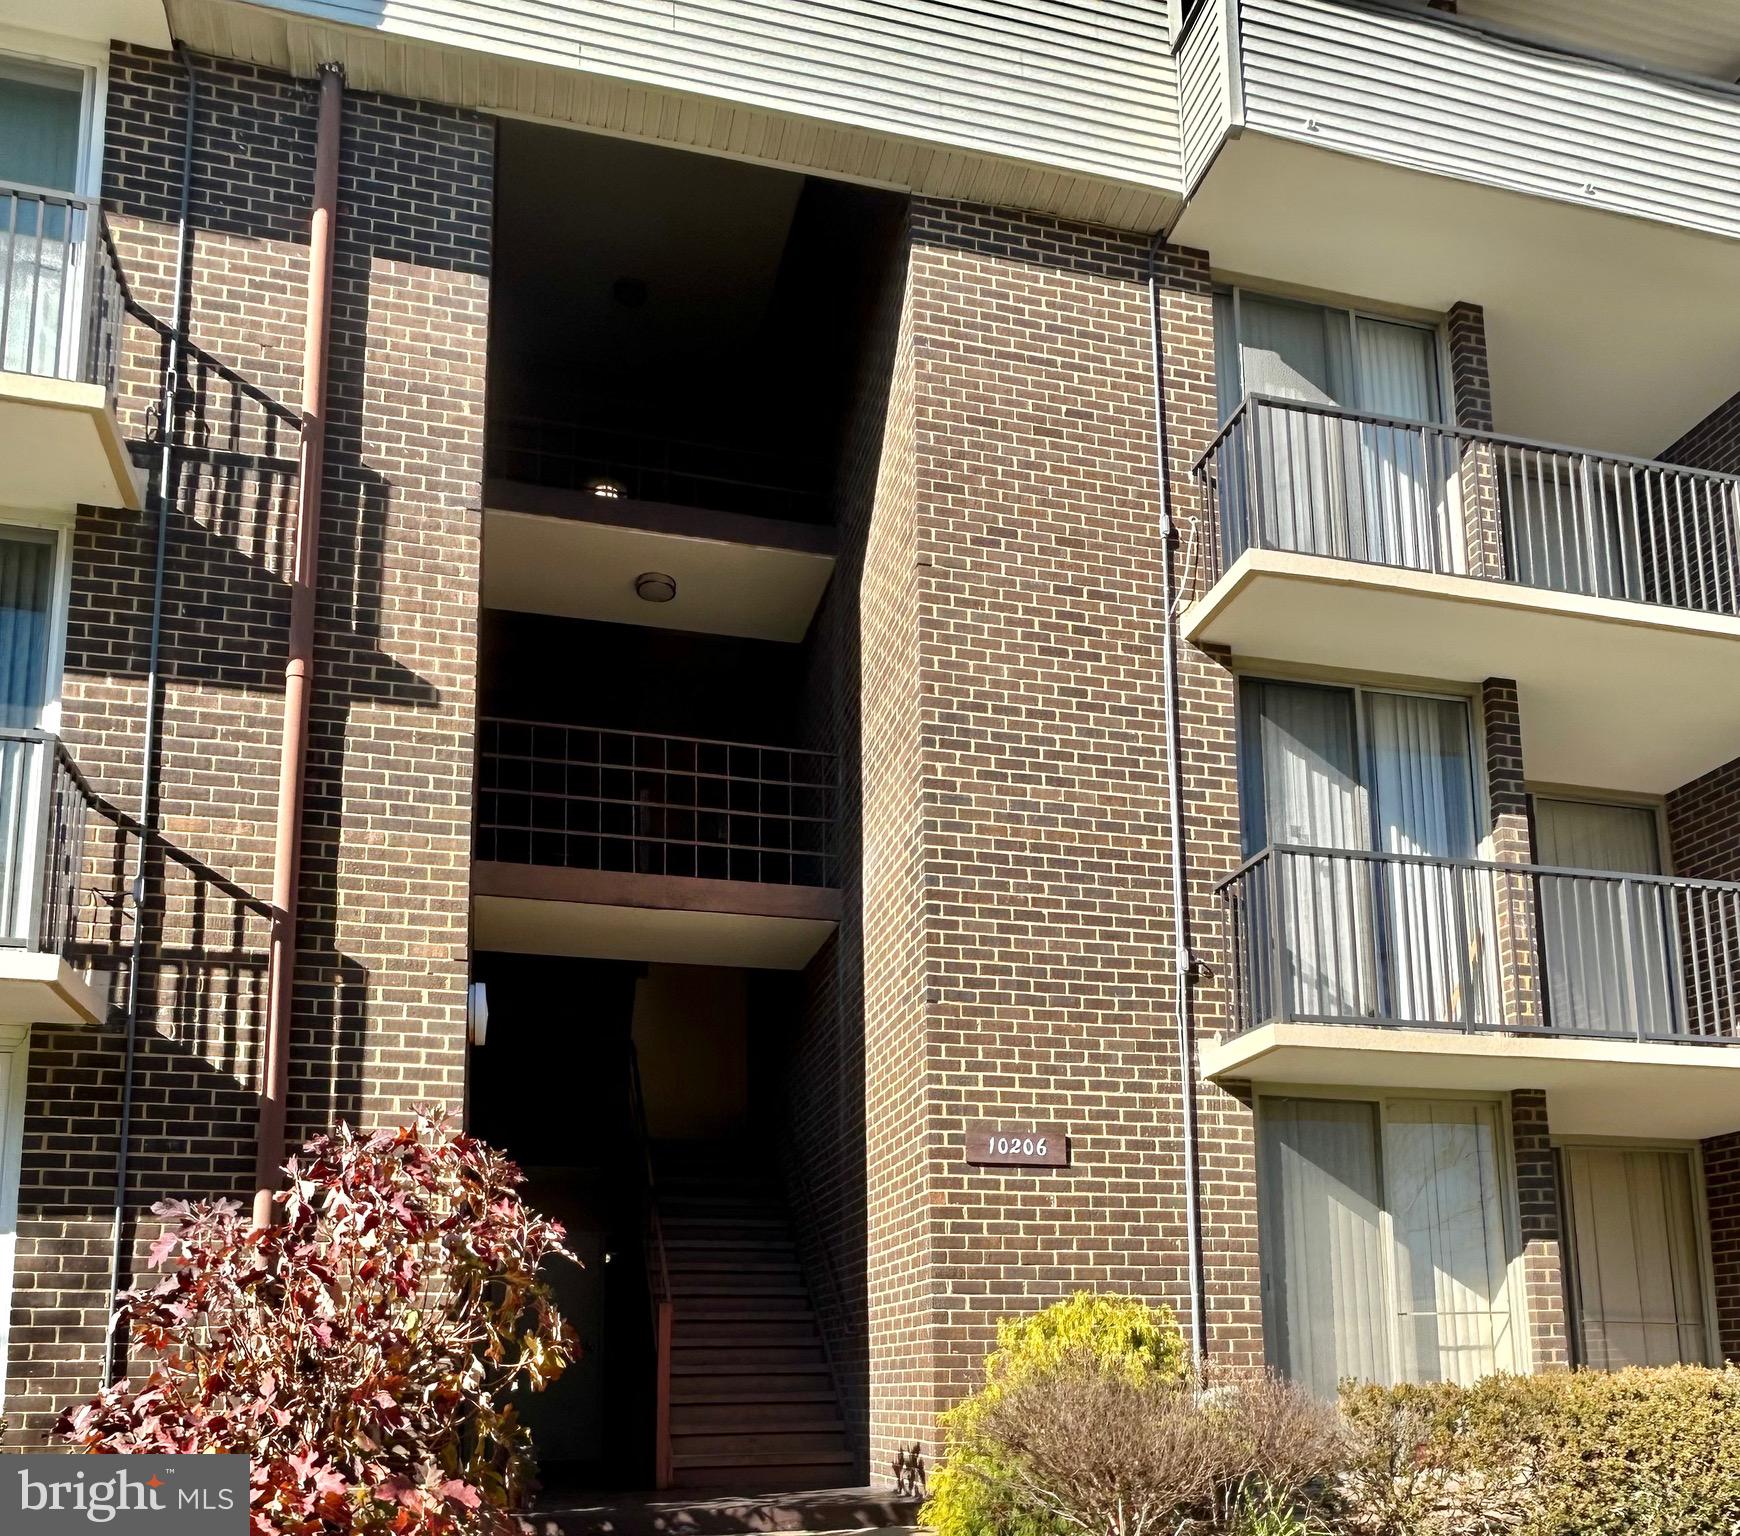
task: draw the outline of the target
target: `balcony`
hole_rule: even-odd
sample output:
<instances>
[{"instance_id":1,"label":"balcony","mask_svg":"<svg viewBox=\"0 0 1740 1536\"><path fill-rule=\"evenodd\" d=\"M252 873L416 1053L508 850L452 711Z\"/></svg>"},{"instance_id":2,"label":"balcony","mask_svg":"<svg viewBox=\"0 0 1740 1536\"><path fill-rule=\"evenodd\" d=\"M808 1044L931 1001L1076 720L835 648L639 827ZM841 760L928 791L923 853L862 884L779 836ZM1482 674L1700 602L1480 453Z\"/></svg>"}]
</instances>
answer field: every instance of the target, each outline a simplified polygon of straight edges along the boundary
<instances>
[{"instance_id":1,"label":"balcony","mask_svg":"<svg viewBox=\"0 0 1740 1536\"><path fill-rule=\"evenodd\" d=\"M804 966L838 923L839 905L832 854L833 760L828 754L786 746L740 743L570 724L487 718L479 722L474 898L478 947L513 952L792 969Z\"/></svg>"},{"instance_id":2,"label":"balcony","mask_svg":"<svg viewBox=\"0 0 1740 1536\"><path fill-rule=\"evenodd\" d=\"M1228 1035L1203 1053L1206 1074L1227 1079L1493 1091L1527 1087L1547 1090L1555 1131L1703 1137L1740 1127L1740 884L1276 845L1254 857L1223 885L1232 1019Z\"/></svg>"},{"instance_id":3,"label":"balcony","mask_svg":"<svg viewBox=\"0 0 1740 1536\"><path fill-rule=\"evenodd\" d=\"M0 446L0 458L6 465L5 499L10 505L43 510L70 510L81 505L139 509L143 504L143 483L128 454L114 407L127 290L103 215L93 201L24 188L0 187Z\"/></svg>"},{"instance_id":4,"label":"balcony","mask_svg":"<svg viewBox=\"0 0 1740 1536\"><path fill-rule=\"evenodd\" d=\"M1457 683L1512 676L1520 686L1526 756L1536 779L1663 794L1740 753L1740 723L1710 704L1728 691L1740 658L1740 478L1678 466L1254 395L1230 419L1196 465L1209 589L1185 617L1188 638L1248 658L1372 670ZM1617 722L1648 720L1649 730L1619 729Z\"/></svg>"},{"instance_id":5,"label":"balcony","mask_svg":"<svg viewBox=\"0 0 1740 1536\"><path fill-rule=\"evenodd\" d=\"M119 900L100 901L90 878L98 856L95 845L100 823L118 826L112 812L97 798L60 741L43 732L0 727L0 1023L91 1024L107 1018L106 982L94 963L107 947L100 942L104 931L123 921ZM123 850L111 856L118 868L125 858Z\"/></svg>"},{"instance_id":6,"label":"balcony","mask_svg":"<svg viewBox=\"0 0 1740 1536\"><path fill-rule=\"evenodd\" d=\"M1593 441L1634 454L1658 451L1732 392L1731 360L1740 349L1740 312L1722 312L1740 269L1740 166L1730 149L1740 138L1740 91L1718 80L1703 81L1551 45L1471 17L1385 0L1207 0L1177 48L1186 206L1171 238L1210 251L1221 270L1438 311L1461 298L1486 306L1499 427L1553 441ZM1615 387L1614 362L1640 368L1646 387Z\"/></svg>"}]
</instances>

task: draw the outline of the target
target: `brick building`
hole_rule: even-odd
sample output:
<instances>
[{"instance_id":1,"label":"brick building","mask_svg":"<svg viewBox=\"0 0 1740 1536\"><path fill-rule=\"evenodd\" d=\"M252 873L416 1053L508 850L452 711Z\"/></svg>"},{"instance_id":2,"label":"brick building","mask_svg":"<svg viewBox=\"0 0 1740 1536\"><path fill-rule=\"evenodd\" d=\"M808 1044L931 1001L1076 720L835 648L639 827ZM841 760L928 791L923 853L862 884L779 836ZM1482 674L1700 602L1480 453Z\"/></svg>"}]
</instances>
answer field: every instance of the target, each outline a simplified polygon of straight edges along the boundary
<instances>
[{"instance_id":1,"label":"brick building","mask_svg":"<svg viewBox=\"0 0 1740 1536\"><path fill-rule=\"evenodd\" d=\"M308 1132L439 1103L514 1153L587 1264L560 1282L587 1354L530 1412L548 1465L576 1481L764 1490L880 1482L973 1379L997 1317L1091 1286L1171 1304L1211 1371L1272 1366L1314 1384L1740 1356L1740 721L1740 382L1738 56L1715 0L1659 6L1258 0L912 7L827 0L828 41L782 6L545 5L511 25L484 5L115 0L77 10L20 0L0 20L0 593L0 1318L5 1414L28 1437L117 1365L104 1330L113 1286L140 1274L162 1197L239 1196Z\"/></svg>"}]
</instances>

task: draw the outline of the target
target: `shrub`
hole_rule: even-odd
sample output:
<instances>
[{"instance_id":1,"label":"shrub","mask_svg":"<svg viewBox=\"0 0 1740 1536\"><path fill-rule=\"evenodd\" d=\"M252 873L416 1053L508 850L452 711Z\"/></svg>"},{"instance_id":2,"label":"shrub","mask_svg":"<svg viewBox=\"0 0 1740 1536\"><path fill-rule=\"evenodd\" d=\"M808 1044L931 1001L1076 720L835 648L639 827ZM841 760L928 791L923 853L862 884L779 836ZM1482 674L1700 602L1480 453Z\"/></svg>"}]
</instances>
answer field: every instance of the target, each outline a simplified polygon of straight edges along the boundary
<instances>
[{"instance_id":1,"label":"shrub","mask_svg":"<svg viewBox=\"0 0 1740 1536\"><path fill-rule=\"evenodd\" d=\"M1340 1462L1344 1437L1332 1407L1275 1378L1255 1377L1203 1392L1188 1371L1182 1338L1171 1314L1127 1297L1082 1294L1035 1315L1002 1323L981 1391L944 1416L948 1449L921 1517L943 1536L1058 1536L1140 1536L1143 1532L1193 1530L1248 1536L1298 1536L1316 1516L1317 1497Z\"/></svg>"},{"instance_id":2,"label":"shrub","mask_svg":"<svg viewBox=\"0 0 1740 1536\"><path fill-rule=\"evenodd\" d=\"M1065 1361L1085 1356L1106 1365L1110 1372L1134 1383L1153 1380L1176 1384L1185 1378L1188 1368L1185 1344L1172 1313L1130 1296L1082 1292L1033 1314L999 1321L996 1348L986 1359L984 1387L941 1416L946 1458L930 1479L930 1495L919 1518L941 1536L1058 1536L1068 1528L1059 1517L1019 1494L1007 1456L983 1430L982 1423L989 1410L1014 1384L1057 1371Z\"/></svg>"},{"instance_id":3,"label":"shrub","mask_svg":"<svg viewBox=\"0 0 1740 1536\"><path fill-rule=\"evenodd\" d=\"M567 1258L560 1227L528 1210L517 1195L520 1172L501 1154L421 1111L409 1125L361 1137L343 1125L309 1143L287 1166L281 1224L258 1232L233 1202L160 1204L155 1211L171 1223L152 1249L152 1263L171 1268L161 1283L127 1293L118 1313L137 1351L153 1361L143 1386L122 1382L60 1416L55 1436L88 1452L233 1452L252 1456L252 1530L259 1536L387 1532L435 1536L506 1532L530 1476L530 1441L507 1397L521 1385L538 1391L568 1364L574 1343L537 1271L548 1257Z\"/></svg>"},{"instance_id":4,"label":"shrub","mask_svg":"<svg viewBox=\"0 0 1740 1536\"><path fill-rule=\"evenodd\" d=\"M1687 1367L1489 1377L1468 1388L1349 1388L1341 1400L1358 1452L1343 1485L1346 1524L1364 1536L1432 1536L1505 1530L1528 1536L1733 1536L1740 1528L1740 1371Z\"/></svg>"}]
</instances>

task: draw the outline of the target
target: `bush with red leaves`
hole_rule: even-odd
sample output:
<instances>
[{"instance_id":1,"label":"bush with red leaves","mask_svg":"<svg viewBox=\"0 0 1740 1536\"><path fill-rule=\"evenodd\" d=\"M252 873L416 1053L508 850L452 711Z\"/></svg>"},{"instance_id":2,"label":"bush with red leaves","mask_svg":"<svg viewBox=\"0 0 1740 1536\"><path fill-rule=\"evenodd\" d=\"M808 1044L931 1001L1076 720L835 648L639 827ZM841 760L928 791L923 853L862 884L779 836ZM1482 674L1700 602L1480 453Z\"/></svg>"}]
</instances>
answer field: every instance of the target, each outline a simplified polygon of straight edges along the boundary
<instances>
[{"instance_id":1,"label":"bush with red leaves","mask_svg":"<svg viewBox=\"0 0 1740 1536\"><path fill-rule=\"evenodd\" d=\"M279 1225L256 1231L234 1202L164 1202L153 1209L170 1223L150 1253L167 1278L123 1296L117 1320L152 1366L144 1384L120 1383L61 1415L54 1437L95 1453L228 1452L252 1456L252 1530L256 1536L374 1536L493 1536L519 1528L511 1514L531 1482L531 1444L510 1400L518 1389L542 1390L574 1357L574 1341L538 1272L548 1258L568 1260L561 1227L527 1209L516 1190L523 1177L506 1157L423 1110L406 1126L361 1136L342 1125L308 1143L288 1165Z\"/></svg>"}]
</instances>

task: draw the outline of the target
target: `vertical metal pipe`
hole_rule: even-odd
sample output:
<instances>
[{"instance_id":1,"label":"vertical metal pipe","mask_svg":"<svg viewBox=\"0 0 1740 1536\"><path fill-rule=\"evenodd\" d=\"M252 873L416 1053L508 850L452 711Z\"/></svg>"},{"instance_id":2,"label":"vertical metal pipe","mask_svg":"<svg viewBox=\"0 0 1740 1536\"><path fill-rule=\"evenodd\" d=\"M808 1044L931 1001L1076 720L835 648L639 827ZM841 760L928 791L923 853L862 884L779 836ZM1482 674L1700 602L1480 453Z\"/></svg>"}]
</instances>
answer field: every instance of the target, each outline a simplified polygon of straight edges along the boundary
<instances>
[{"instance_id":1,"label":"vertical metal pipe","mask_svg":"<svg viewBox=\"0 0 1740 1536\"><path fill-rule=\"evenodd\" d=\"M159 448L156 491L157 515L141 748L141 766L135 850L130 888L132 931L128 961L122 1073L113 1197L109 1292L112 1303L120 1292L134 1099L145 925L146 866L153 823L160 714L161 646L169 515L174 490L176 418L184 323L194 151L199 101L198 77L184 47L177 42L176 51L185 73L186 87L175 262L170 313L159 399ZM115 1314L111 1313L106 1353L107 1377L112 1384L125 1370L124 1352L113 1332Z\"/></svg>"},{"instance_id":2,"label":"vertical metal pipe","mask_svg":"<svg viewBox=\"0 0 1740 1536\"><path fill-rule=\"evenodd\" d=\"M1187 1259L1192 1360L1200 1380L1208 1348L1201 1250L1201 1223L1196 1115L1195 1067L1190 1008L1194 966L1188 945L1181 753L1176 672L1173 555L1176 537L1168 470L1161 317L1157 261L1160 237L1156 234L1148 252L1148 273L1156 480L1161 517L1163 679L1170 830L1171 901L1173 922L1175 1015L1182 1122Z\"/></svg>"},{"instance_id":3,"label":"vertical metal pipe","mask_svg":"<svg viewBox=\"0 0 1740 1536\"><path fill-rule=\"evenodd\" d=\"M295 541L291 579L291 615L285 685L269 949L267 1030L262 1064L253 1217L256 1228L270 1225L286 1133L289 1054L297 931L297 905L305 783L306 740L314 657L315 601L326 425L327 364L331 309L331 279L337 219L339 147L342 128L343 80L337 64L321 66L314 191L311 215Z\"/></svg>"}]
</instances>

